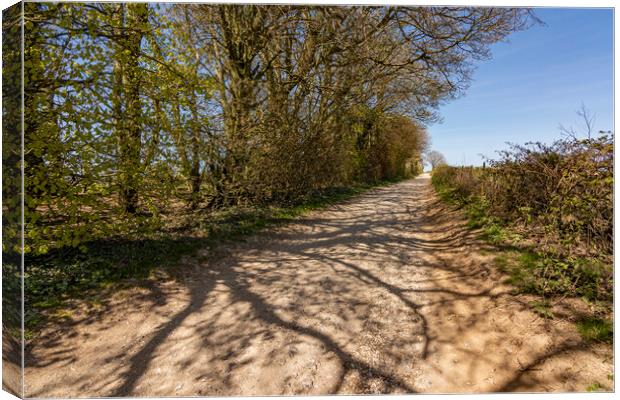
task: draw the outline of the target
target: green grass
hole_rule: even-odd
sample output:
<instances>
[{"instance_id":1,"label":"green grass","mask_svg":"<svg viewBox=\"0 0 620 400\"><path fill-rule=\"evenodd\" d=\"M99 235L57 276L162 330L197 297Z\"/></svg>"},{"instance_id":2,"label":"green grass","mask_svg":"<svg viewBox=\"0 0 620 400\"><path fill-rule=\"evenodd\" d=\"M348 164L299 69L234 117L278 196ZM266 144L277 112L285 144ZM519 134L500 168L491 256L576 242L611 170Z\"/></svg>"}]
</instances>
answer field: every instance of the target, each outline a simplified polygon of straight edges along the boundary
<instances>
[{"instance_id":1,"label":"green grass","mask_svg":"<svg viewBox=\"0 0 620 400\"><path fill-rule=\"evenodd\" d=\"M587 342L597 342L612 343L613 339L613 324L610 320L597 317L588 316L581 319L576 323L577 329L582 337Z\"/></svg>"},{"instance_id":2,"label":"green grass","mask_svg":"<svg viewBox=\"0 0 620 400\"><path fill-rule=\"evenodd\" d=\"M543 300L538 300L528 303L535 313L542 317L546 319L553 319L554 315L551 309L551 303L545 299L541 299Z\"/></svg>"},{"instance_id":3,"label":"green grass","mask_svg":"<svg viewBox=\"0 0 620 400\"><path fill-rule=\"evenodd\" d=\"M523 250L513 250L505 252L505 256L508 258L512 257L512 261L507 271L509 274L508 283L509 283L517 287L522 293L537 294L544 295L544 288L541 287L541 281L537 277L536 271L541 268L541 256L534 252Z\"/></svg>"},{"instance_id":4,"label":"green grass","mask_svg":"<svg viewBox=\"0 0 620 400\"><path fill-rule=\"evenodd\" d=\"M83 252L78 249L66 249L56 250L41 256L26 255L25 289L27 314L25 320L28 338L33 337L37 327L45 320L42 314L52 316L71 298L86 298L104 289L132 286L128 281L148 278L156 268L170 269L177 267L182 256L192 254L203 248L210 249L224 242L239 240L268 226L289 222L310 211L323 208L361 194L375 187L386 185L396 181L382 181L375 184L362 184L350 187L338 187L315 192L288 206L270 206L246 208L233 208L214 212L206 210L190 216L188 226L176 232L158 232L140 240L109 240L86 243L87 251Z\"/></svg>"},{"instance_id":5,"label":"green grass","mask_svg":"<svg viewBox=\"0 0 620 400\"><path fill-rule=\"evenodd\" d=\"M506 239L505 233L503 228L497 224L489 224L484 226L483 233L483 237L488 241L493 244L499 244L503 243Z\"/></svg>"},{"instance_id":6,"label":"green grass","mask_svg":"<svg viewBox=\"0 0 620 400\"><path fill-rule=\"evenodd\" d=\"M596 382L591 384L586 387L586 391L589 392L595 392L602 391L606 390L602 387L602 385Z\"/></svg>"}]
</instances>

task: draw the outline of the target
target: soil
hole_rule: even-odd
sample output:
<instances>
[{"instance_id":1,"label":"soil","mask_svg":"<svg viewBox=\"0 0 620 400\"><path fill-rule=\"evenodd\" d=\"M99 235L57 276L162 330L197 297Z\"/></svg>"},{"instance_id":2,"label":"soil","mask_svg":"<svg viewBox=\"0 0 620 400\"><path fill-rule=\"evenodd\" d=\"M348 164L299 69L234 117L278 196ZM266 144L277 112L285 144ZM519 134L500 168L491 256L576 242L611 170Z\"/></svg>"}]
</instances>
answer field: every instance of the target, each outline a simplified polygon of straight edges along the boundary
<instances>
[{"instance_id":1,"label":"soil","mask_svg":"<svg viewBox=\"0 0 620 400\"><path fill-rule=\"evenodd\" d=\"M467 229L461 213L439 202L426 175L374 190L354 199L309 214L294 223L270 228L235 244L224 244L211 253L205 250L182 260L179 276L140 282L138 287L121 290L101 301L78 300L64 312L67 321L47 326L27 347L25 381L27 397L254 395L405 393L561 392L583 391L594 382L612 390L613 356L611 345L583 343L573 322L584 310L578 301L565 301L557 306L555 319L545 319L532 311L529 297L516 294L493 264L493 250L477 239L477 233Z\"/></svg>"}]
</instances>

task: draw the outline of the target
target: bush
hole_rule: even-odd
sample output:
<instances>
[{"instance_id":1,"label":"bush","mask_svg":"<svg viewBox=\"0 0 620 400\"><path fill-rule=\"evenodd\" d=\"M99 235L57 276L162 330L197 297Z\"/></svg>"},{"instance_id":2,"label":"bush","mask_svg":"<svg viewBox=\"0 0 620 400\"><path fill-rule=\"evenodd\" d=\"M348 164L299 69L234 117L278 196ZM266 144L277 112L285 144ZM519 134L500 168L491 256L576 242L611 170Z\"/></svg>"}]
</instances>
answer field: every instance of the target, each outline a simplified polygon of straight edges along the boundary
<instances>
[{"instance_id":1,"label":"bush","mask_svg":"<svg viewBox=\"0 0 620 400\"><path fill-rule=\"evenodd\" d=\"M450 196L462 202L468 202L471 196L480 196L480 192L481 176L483 172L481 168L467 167L451 167L446 165L442 165L433 170L432 178L434 185L438 186L450 192Z\"/></svg>"},{"instance_id":2,"label":"bush","mask_svg":"<svg viewBox=\"0 0 620 400\"><path fill-rule=\"evenodd\" d=\"M510 150L502 152L500 160L490 161L491 168L486 170L482 187L485 196L489 199L492 212L506 221L519 222L526 226L531 225L543 232L549 249L570 256L612 255L613 237L613 138L609 135L603 135L597 138L581 140L574 139L557 141L550 146L539 143L531 143L525 146L513 145Z\"/></svg>"},{"instance_id":3,"label":"bush","mask_svg":"<svg viewBox=\"0 0 620 400\"><path fill-rule=\"evenodd\" d=\"M458 167L442 166L433 171L432 181L441 196L466 207L472 228L483 228L486 239L496 244L507 241L504 226L526 239L533 252L519 262L520 267L511 271L511 280L525 291L546 294L570 293L593 299L609 299L612 293L613 217L613 136L604 134L596 138L559 140L552 144L530 143L524 146L512 145L509 150L501 152L499 160L490 160L488 168Z\"/></svg>"}]
</instances>

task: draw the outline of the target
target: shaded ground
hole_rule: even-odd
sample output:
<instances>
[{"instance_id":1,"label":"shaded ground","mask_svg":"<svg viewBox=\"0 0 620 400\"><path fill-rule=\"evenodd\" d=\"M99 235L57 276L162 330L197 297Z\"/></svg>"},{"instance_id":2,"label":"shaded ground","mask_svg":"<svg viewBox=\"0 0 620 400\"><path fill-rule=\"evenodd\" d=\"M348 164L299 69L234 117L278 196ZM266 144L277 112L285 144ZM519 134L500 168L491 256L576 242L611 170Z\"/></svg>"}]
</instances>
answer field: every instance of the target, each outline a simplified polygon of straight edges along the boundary
<instances>
[{"instance_id":1,"label":"shaded ground","mask_svg":"<svg viewBox=\"0 0 620 400\"><path fill-rule=\"evenodd\" d=\"M39 397L102 396L266 395L283 394L530 391L582 391L595 381L609 387L613 363L611 346L584 344L569 319L580 312L567 305L566 318L544 320L529 310L527 297L513 295L491 263L493 258L466 228L460 213L445 208L437 199L426 175L416 179L378 189L327 210L312 212L296 223L270 229L235 245L222 246L216 255L203 253L183 260L182 277L144 283L141 288L125 290L100 303L79 302L66 313L69 319L63 326L48 326L28 348L26 375L26 395Z\"/></svg>"},{"instance_id":2,"label":"shaded ground","mask_svg":"<svg viewBox=\"0 0 620 400\"><path fill-rule=\"evenodd\" d=\"M22 392L21 355L22 355L21 340L15 338L8 330L3 327L2 338L2 390L6 391L16 396L20 396Z\"/></svg>"}]
</instances>

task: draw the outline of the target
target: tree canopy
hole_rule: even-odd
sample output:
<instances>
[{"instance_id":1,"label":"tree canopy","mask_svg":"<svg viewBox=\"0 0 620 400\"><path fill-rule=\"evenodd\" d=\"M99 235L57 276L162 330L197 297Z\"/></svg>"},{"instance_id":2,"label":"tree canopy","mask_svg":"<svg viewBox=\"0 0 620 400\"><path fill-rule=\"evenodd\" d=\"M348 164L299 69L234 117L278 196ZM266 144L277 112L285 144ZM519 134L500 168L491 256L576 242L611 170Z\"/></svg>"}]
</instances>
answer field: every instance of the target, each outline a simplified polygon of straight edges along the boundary
<instances>
[{"instance_id":1,"label":"tree canopy","mask_svg":"<svg viewBox=\"0 0 620 400\"><path fill-rule=\"evenodd\" d=\"M169 4L131 3L28 3L24 5L25 168L27 252L40 253L62 246L84 246L88 241L104 237L140 235L163 225L166 214L181 208L193 209L291 202L312 191L333 186L405 177L419 172L428 141L424 125L438 119L437 105L464 92L471 76L473 61L489 57L489 46L536 20L527 9L467 7L366 7ZM5 117L16 111L17 103L3 108Z\"/></svg>"}]
</instances>

